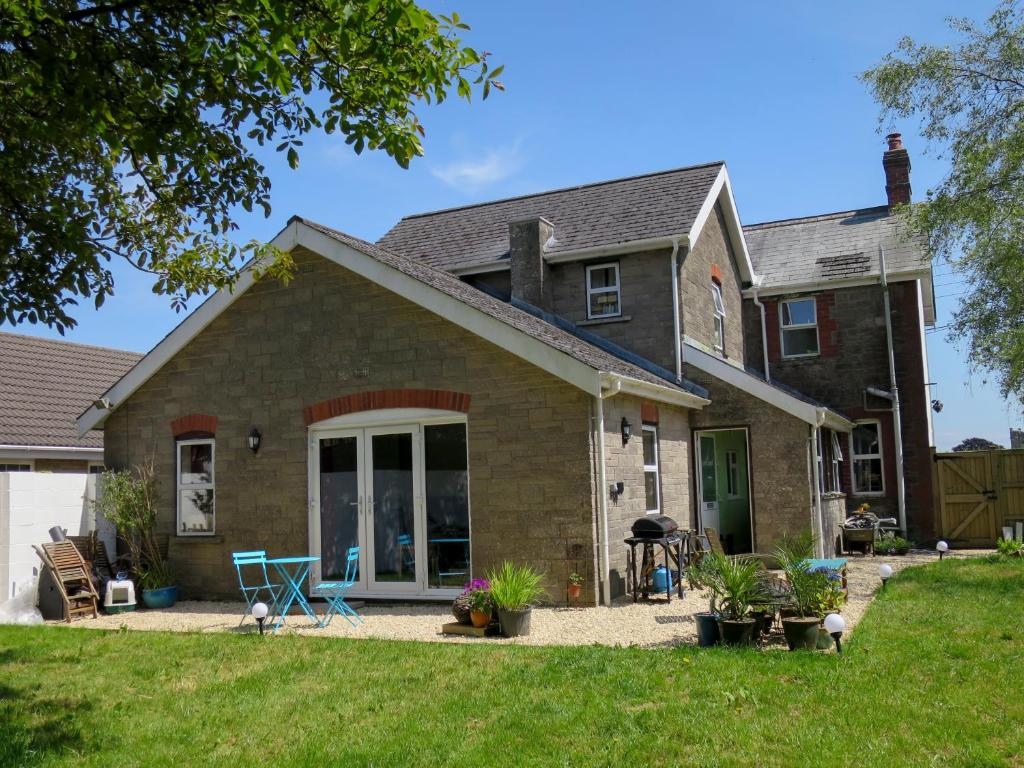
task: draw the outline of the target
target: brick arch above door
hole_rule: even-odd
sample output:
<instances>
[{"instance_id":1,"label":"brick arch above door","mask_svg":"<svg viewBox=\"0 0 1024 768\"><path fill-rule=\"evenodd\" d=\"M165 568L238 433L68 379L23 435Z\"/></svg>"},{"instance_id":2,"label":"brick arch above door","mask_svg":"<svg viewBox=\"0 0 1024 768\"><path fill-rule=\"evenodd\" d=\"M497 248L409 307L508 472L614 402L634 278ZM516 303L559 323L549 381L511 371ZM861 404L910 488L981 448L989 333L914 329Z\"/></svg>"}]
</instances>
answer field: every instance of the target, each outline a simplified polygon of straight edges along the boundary
<instances>
[{"instance_id":1,"label":"brick arch above door","mask_svg":"<svg viewBox=\"0 0 1024 768\"><path fill-rule=\"evenodd\" d=\"M306 407L302 410L306 426L331 418L357 412L397 408L426 408L468 413L471 398L469 394L446 390L420 389L387 389L352 394L321 401Z\"/></svg>"}]
</instances>

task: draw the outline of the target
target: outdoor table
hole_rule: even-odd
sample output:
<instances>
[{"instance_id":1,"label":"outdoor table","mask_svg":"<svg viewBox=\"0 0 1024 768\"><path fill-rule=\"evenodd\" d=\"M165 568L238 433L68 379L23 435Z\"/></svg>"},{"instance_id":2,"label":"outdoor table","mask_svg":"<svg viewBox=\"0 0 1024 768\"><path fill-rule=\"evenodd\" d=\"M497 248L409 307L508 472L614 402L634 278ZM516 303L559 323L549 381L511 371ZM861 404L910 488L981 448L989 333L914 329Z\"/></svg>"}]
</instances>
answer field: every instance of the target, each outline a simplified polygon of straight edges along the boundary
<instances>
[{"instance_id":1,"label":"outdoor table","mask_svg":"<svg viewBox=\"0 0 1024 768\"><path fill-rule=\"evenodd\" d=\"M278 595L278 618L273 628L274 633L284 625L287 612L293 603L297 603L318 628L322 624L319 618L310 605L301 587L308 576L312 564L320 560L319 556L299 556L267 559L266 563L272 565L282 579L282 590Z\"/></svg>"}]
</instances>

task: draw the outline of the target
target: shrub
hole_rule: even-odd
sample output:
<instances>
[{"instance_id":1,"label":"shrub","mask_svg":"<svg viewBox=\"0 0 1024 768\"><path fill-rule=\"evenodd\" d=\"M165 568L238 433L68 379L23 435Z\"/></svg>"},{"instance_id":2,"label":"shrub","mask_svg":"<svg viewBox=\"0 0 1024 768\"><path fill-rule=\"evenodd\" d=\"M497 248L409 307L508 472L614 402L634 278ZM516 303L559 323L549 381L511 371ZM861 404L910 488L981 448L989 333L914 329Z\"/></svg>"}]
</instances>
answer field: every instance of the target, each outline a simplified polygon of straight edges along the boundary
<instances>
[{"instance_id":1,"label":"shrub","mask_svg":"<svg viewBox=\"0 0 1024 768\"><path fill-rule=\"evenodd\" d=\"M1000 556L1009 557L1024 557L1024 541L1013 539L998 538L997 543L997 551Z\"/></svg>"},{"instance_id":2,"label":"shrub","mask_svg":"<svg viewBox=\"0 0 1024 768\"><path fill-rule=\"evenodd\" d=\"M735 621L746 617L754 603L764 602L767 598L761 578L762 567L760 562L753 558L741 556L725 556L714 554L709 556L717 576L717 591L721 598L719 609L721 618Z\"/></svg>"},{"instance_id":3,"label":"shrub","mask_svg":"<svg viewBox=\"0 0 1024 768\"><path fill-rule=\"evenodd\" d=\"M905 555L909 550L912 543L903 537L890 533L880 535L874 545L874 550L876 554L888 554Z\"/></svg>"},{"instance_id":4,"label":"shrub","mask_svg":"<svg viewBox=\"0 0 1024 768\"><path fill-rule=\"evenodd\" d=\"M490 593L494 603L497 607L507 610L523 610L531 606L546 595L541 583L543 576L528 565L518 565L506 560L499 568L488 573L488 579L491 586Z\"/></svg>"}]
</instances>

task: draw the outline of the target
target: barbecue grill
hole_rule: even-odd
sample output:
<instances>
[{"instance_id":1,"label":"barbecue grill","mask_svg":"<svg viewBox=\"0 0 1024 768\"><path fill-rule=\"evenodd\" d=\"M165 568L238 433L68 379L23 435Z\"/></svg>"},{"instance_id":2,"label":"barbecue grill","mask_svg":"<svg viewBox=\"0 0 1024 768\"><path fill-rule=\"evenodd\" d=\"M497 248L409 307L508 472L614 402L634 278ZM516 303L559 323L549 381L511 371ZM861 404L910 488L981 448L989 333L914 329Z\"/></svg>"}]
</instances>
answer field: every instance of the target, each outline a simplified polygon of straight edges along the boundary
<instances>
[{"instance_id":1,"label":"barbecue grill","mask_svg":"<svg viewBox=\"0 0 1024 768\"><path fill-rule=\"evenodd\" d=\"M667 599L671 601L672 586L675 579L679 597L683 597L682 579L677 576L673 579L673 571L677 574L681 574L683 565L682 544L682 536L678 533L679 527L675 520L665 515L645 515L634 522L631 529L632 536L624 540L629 549L627 553L627 590L632 591L634 602L638 600L638 591L645 600L652 591L652 584L656 566L656 549L660 547L667 576L664 583L664 592ZM638 546L642 549L638 559L636 550Z\"/></svg>"},{"instance_id":2,"label":"barbecue grill","mask_svg":"<svg viewBox=\"0 0 1024 768\"><path fill-rule=\"evenodd\" d=\"M668 537L675 533L679 527L676 521L670 517L663 515L649 515L637 519L633 524L631 529L634 537L644 539L658 539Z\"/></svg>"}]
</instances>

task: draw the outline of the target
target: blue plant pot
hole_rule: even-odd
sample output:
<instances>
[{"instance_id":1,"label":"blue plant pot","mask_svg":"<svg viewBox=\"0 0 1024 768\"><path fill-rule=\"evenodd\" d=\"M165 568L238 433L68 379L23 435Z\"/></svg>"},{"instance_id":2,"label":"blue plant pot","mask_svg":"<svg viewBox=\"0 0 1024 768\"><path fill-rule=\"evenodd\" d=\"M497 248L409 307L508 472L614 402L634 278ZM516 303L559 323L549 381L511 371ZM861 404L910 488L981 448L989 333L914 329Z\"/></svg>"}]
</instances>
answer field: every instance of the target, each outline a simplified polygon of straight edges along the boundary
<instances>
[{"instance_id":1,"label":"blue plant pot","mask_svg":"<svg viewBox=\"0 0 1024 768\"><path fill-rule=\"evenodd\" d=\"M178 588L176 585L157 589L144 589L142 592L142 599L143 603L147 608L154 609L162 609L171 607L175 604L178 596Z\"/></svg>"}]
</instances>

